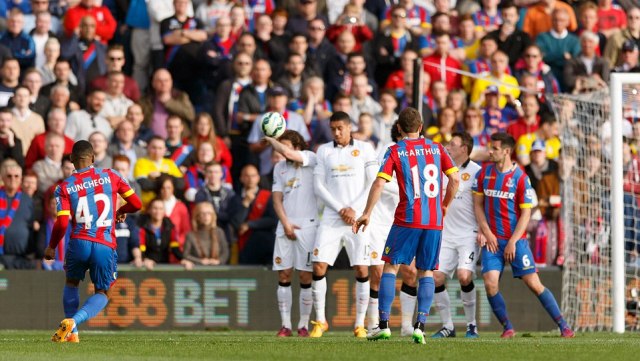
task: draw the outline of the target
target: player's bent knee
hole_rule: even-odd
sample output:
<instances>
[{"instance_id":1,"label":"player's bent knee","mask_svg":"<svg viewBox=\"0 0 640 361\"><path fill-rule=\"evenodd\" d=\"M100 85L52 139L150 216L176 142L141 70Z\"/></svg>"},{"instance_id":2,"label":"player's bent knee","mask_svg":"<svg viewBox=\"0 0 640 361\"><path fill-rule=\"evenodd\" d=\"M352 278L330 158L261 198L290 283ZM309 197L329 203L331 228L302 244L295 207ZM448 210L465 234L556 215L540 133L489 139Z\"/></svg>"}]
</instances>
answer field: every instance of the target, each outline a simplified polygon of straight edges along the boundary
<instances>
[{"instance_id":1,"label":"player's bent knee","mask_svg":"<svg viewBox=\"0 0 640 361\"><path fill-rule=\"evenodd\" d=\"M72 279L66 279L66 286L71 287L78 287L80 282L80 280Z\"/></svg>"},{"instance_id":2,"label":"player's bent knee","mask_svg":"<svg viewBox=\"0 0 640 361\"><path fill-rule=\"evenodd\" d=\"M319 262L317 262L313 264L313 275L316 276L324 276L326 273L328 266L328 264Z\"/></svg>"},{"instance_id":3,"label":"player's bent knee","mask_svg":"<svg viewBox=\"0 0 640 361\"><path fill-rule=\"evenodd\" d=\"M467 272L461 271L463 272L458 272L457 276L460 284L461 286L465 286L468 285L473 282L473 275L472 273L467 271Z\"/></svg>"},{"instance_id":4,"label":"player's bent knee","mask_svg":"<svg viewBox=\"0 0 640 361\"><path fill-rule=\"evenodd\" d=\"M367 278L368 280L369 275L369 271L367 266L354 266L354 269L356 274L356 278Z\"/></svg>"},{"instance_id":5,"label":"player's bent knee","mask_svg":"<svg viewBox=\"0 0 640 361\"><path fill-rule=\"evenodd\" d=\"M311 284L312 280L312 273L310 272L300 271L299 274L299 279L301 284Z\"/></svg>"},{"instance_id":6,"label":"player's bent knee","mask_svg":"<svg viewBox=\"0 0 640 361\"><path fill-rule=\"evenodd\" d=\"M288 270L284 270L278 271L278 276L279 282L291 282L292 270L293 269L286 269Z\"/></svg>"},{"instance_id":7,"label":"player's bent knee","mask_svg":"<svg viewBox=\"0 0 640 361\"><path fill-rule=\"evenodd\" d=\"M537 295L541 294L544 290L545 288L543 284L541 282L539 277L537 273L536 273L528 275L524 276L523 275L523 280L529 289Z\"/></svg>"}]
</instances>

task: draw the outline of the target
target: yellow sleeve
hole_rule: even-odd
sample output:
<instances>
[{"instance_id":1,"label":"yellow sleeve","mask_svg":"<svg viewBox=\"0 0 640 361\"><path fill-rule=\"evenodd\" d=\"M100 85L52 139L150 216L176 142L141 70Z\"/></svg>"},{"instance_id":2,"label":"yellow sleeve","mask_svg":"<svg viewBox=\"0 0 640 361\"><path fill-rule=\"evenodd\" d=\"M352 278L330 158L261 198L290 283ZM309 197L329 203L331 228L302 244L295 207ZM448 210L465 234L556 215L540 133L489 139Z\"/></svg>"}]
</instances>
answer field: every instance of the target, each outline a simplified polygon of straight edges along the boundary
<instances>
[{"instance_id":1,"label":"yellow sleeve","mask_svg":"<svg viewBox=\"0 0 640 361\"><path fill-rule=\"evenodd\" d=\"M476 104L479 100L482 93L486 88L487 86L487 81L483 79L477 79L474 83L471 94L471 98L470 99L471 104Z\"/></svg>"},{"instance_id":2,"label":"yellow sleeve","mask_svg":"<svg viewBox=\"0 0 640 361\"><path fill-rule=\"evenodd\" d=\"M377 175L377 177L381 178L387 181L391 181L392 178L393 177L383 172L379 172Z\"/></svg>"},{"instance_id":3,"label":"yellow sleeve","mask_svg":"<svg viewBox=\"0 0 640 361\"><path fill-rule=\"evenodd\" d=\"M523 156L527 156L529 155L531 146L534 140L529 134L524 134L526 135L523 135L517 140L516 145L516 154L518 157Z\"/></svg>"},{"instance_id":4,"label":"yellow sleeve","mask_svg":"<svg viewBox=\"0 0 640 361\"><path fill-rule=\"evenodd\" d=\"M147 162L149 161L145 158L141 158L136 161L134 168L134 178L144 177L148 175L148 170L146 166Z\"/></svg>"},{"instance_id":5,"label":"yellow sleeve","mask_svg":"<svg viewBox=\"0 0 640 361\"><path fill-rule=\"evenodd\" d=\"M165 161L168 161L169 167L169 175L179 178L184 176L183 175L179 168L177 166L172 160L168 159L165 158Z\"/></svg>"}]
</instances>

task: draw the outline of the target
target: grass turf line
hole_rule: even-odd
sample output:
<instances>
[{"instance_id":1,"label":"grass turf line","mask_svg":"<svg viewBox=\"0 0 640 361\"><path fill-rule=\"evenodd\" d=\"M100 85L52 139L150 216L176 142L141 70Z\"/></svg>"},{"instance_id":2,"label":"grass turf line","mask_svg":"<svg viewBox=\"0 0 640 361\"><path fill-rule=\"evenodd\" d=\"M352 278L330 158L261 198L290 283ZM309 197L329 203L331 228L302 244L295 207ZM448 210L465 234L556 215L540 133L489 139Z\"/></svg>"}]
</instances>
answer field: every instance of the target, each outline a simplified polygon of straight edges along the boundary
<instances>
[{"instance_id":1,"label":"grass turf line","mask_svg":"<svg viewBox=\"0 0 640 361\"><path fill-rule=\"evenodd\" d=\"M481 339L473 340L462 338L434 340L428 338L426 346L413 344L410 337L401 337L392 334L392 340L373 342L354 338L350 332L330 332L320 339L276 338L275 333L239 331L223 332L145 332L139 331L81 332L81 344L55 344L50 341L51 331L1 331L0 336L0 361L40 360L91 361L111 360L124 361L151 360L156 361L173 360L349 360L471 360L475 361L522 360L562 361L585 360L589 361L616 360L637 360L640 353L640 334L582 333L573 339L561 339L556 332L526 334L531 337L519 336L511 340L501 340L498 333L481 333Z\"/></svg>"}]
</instances>

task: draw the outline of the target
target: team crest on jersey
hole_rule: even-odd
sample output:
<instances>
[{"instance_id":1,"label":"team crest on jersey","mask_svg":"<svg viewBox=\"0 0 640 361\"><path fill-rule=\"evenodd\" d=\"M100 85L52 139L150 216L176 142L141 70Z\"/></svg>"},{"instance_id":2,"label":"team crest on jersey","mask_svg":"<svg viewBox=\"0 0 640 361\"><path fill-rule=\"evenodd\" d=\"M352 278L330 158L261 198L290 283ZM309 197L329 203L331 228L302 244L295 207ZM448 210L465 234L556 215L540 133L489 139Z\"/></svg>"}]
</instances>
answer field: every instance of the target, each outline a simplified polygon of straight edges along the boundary
<instances>
[{"instance_id":1,"label":"team crest on jersey","mask_svg":"<svg viewBox=\"0 0 640 361\"><path fill-rule=\"evenodd\" d=\"M513 187L514 185L513 178L511 178L507 181L506 186L509 187Z\"/></svg>"},{"instance_id":2,"label":"team crest on jersey","mask_svg":"<svg viewBox=\"0 0 640 361\"><path fill-rule=\"evenodd\" d=\"M318 256L319 251L318 248L315 248L313 251L313 255L316 256Z\"/></svg>"},{"instance_id":3,"label":"team crest on jersey","mask_svg":"<svg viewBox=\"0 0 640 361\"><path fill-rule=\"evenodd\" d=\"M385 247L384 255L385 254L389 254L391 249L389 249L391 248L387 246L388 247Z\"/></svg>"},{"instance_id":4,"label":"team crest on jersey","mask_svg":"<svg viewBox=\"0 0 640 361\"><path fill-rule=\"evenodd\" d=\"M358 157L360 155L360 151L358 149L354 149L351 153L352 156L354 157Z\"/></svg>"},{"instance_id":5,"label":"team crest on jersey","mask_svg":"<svg viewBox=\"0 0 640 361\"><path fill-rule=\"evenodd\" d=\"M274 261L276 263L274 264L280 265L282 263L282 259L280 257L276 257Z\"/></svg>"},{"instance_id":6,"label":"team crest on jersey","mask_svg":"<svg viewBox=\"0 0 640 361\"><path fill-rule=\"evenodd\" d=\"M468 173L463 173L461 177L462 180L465 181L469 180L470 178L470 174Z\"/></svg>"},{"instance_id":7,"label":"team crest on jersey","mask_svg":"<svg viewBox=\"0 0 640 361\"><path fill-rule=\"evenodd\" d=\"M378 257L378 256L377 252L373 251L372 253L371 251L371 258L373 259L377 259Z\"/></svg>"}]
</instances>

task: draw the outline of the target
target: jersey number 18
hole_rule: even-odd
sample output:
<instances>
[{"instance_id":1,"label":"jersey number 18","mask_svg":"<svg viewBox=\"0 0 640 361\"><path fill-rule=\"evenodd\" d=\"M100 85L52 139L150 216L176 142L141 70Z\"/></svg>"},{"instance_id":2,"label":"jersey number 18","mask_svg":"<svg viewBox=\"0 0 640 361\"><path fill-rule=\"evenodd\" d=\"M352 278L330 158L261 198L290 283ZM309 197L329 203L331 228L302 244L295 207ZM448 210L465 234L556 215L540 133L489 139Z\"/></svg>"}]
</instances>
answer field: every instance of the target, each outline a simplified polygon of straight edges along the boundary
<instances>
[{"instance_id":1,"label":"jersey number 18","mask_svg":"<svg viewBox=\"0 0 640 361\"><path fill-rule=\"evenodd\" d=\"M440 173L436 165L432 164L427 164L423 170L423 176L425 180L423 188L425 195L429 198L435 198L439 193L439 185L438 178ZM418 199L421 198L420 183L420 177L417 164L411 168L412 179L414 194L414 199Z\"/></svg>"}]
</instances>

